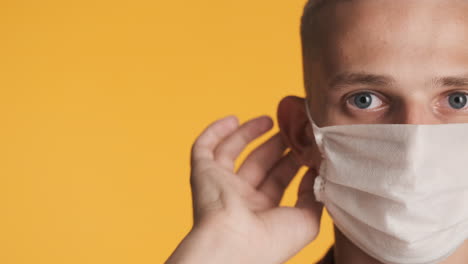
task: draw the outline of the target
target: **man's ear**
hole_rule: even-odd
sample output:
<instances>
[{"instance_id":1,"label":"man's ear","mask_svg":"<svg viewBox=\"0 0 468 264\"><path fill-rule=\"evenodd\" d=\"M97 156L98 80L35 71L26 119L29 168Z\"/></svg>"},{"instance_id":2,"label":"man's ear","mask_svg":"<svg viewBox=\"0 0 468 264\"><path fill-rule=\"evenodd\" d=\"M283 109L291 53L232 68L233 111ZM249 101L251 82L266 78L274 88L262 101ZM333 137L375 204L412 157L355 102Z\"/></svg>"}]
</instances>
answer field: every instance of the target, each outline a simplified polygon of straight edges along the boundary
<instances>
[{"instance_id":1,"label":"man's ear","mask_svg":"<svg viewBox=\"0 0 468 264\"><path fill-rule=\"evenodd\" d=\"M310 122L308 120L305 108L305 99L297 96L287 96L280 101L277 111L277 118L281 136L293 153L294 156L301 165L318 168L321 160L321 156L317 146L315 140Z\"/></svg>"}]
</instances>

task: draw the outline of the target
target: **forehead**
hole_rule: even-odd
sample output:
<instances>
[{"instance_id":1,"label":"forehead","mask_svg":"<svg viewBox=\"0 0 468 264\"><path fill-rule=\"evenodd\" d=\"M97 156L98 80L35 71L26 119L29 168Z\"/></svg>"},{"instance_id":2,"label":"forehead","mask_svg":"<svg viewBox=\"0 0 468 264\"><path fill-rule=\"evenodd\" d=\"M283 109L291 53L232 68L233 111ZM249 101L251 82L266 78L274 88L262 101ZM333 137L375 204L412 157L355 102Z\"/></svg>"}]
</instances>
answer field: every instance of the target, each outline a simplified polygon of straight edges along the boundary
<instances>
[{"instance_id":1,"label":"forehead","mask_svg":"<svg viewBox=\"0 0 468 264\"><path fill-rule=\"evenodd\" d=\"M369 71L402 76L406 74L412 78L423 75L456 74L465 73L468 69L468 15L468 1L464 0L351 0L349 1L339 1L335 4L326 6L320 13L323 24L323 36L322 62L328 75L345 71Z\"/></svg>"}]
</instances>

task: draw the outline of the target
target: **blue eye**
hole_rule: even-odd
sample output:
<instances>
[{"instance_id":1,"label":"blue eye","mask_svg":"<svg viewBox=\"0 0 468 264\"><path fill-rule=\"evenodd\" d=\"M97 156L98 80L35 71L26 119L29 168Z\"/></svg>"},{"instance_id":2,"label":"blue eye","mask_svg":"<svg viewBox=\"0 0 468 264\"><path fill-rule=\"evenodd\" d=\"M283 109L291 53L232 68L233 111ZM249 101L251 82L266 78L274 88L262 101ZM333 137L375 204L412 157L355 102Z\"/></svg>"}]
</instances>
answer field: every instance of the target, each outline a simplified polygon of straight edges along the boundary
<instances>
[{"instance_id":1,"label":"blue eye","mask_svg":"<svg viewBox=\"0 0 468 264\"><path fill-rule=\"evenodd\" d=\"M372 109L381 106L383 102L379 99L379 97L374 94L370 92L359 92L350 97L349 102L352 105L360 109Z\"/></svg>"},{"instance_id":2,"label":"blue eye","mask_svg":"<svg viewBox=\"0 0 468 264\"><path fill-rule=\"evenodd\" d=\"M461 92L457 92L452 94L448 97L448 99L449 103L452 108L456 109L460 109L464 108L467 104L467 94Z\"/></svg>"},{"instance_id":3,"label":"blue eye","mask_svg":"<svg viewBox=\"0 0 468 264\"><path fill-rule=\"evenodd\" d=\"M368 93L360 93L354 96L354 103L358 108L365 109L369 107L372 103L372 98L370 94Z\"/></svg>"}]
</instances>

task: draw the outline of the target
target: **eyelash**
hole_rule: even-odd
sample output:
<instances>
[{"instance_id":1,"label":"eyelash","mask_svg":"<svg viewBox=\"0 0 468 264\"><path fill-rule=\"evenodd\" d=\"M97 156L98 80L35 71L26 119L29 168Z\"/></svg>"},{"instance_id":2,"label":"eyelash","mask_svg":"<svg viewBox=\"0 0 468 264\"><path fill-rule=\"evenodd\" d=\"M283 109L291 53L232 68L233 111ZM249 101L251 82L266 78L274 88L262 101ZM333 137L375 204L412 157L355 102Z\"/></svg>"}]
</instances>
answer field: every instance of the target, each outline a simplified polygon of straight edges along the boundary
<instances>
[{"instance_id":1,"label":"eyelash","mask_svg":"<svg viewBox=\"0 0 468 264\"><path fill-rule=\"evenodd\" d=\"M379 110L381 107L372 108L368 109L361 109L354 105L353 98L358 95L364 93L368 93L378 98L383 103L388 103L388 101L384 96L377 92L368 90L362 90L358 91L355 91L343 97L345 103L352 105L355 110L362 111L372 112L373 111ZM468 97L468 91L464 90L453 90L446 92L443 98L443 102L442 104L452 111L456 112L467 111L468 113L468 103L466 107L459 109L453 109L450 105L448 101L450 96L456 93L461 93ZM440 101L436 104L441 107L441 105Z\"/></svg>"},{"instance_id":2,"label":"eyelash","mask_svg":"<svg viewBox=\"0 0 468 264\"><path fill-rule=\"evenodd\" d=\"M375 91L365 90L359 90L361 91L356 91L351 93L348 95L344 96L344 101L347 103L352 105L357 110L361 111L365 111L369 112L376 111L376 109L380 109L380 107L373 108L369 109L360 109L352 103L351 102L354 97L360 94L364 93L368 93L378 98L383 103L387 102L387 100L382 97L385 97Z\"/></svg>"},{"instance_id":3,"label":"eyelash","mask_svg":"<svg viewBox=\"0 0 468 264\"><path fill-rule=\"evenodd\" d=\"M459 90L450 90L452 91L448 91L444 96L443 104L447 106L446 108L450 109L450 111L457 112L468 111L468 103L464 108L458 109L453 109L451 106L450 108L449 97L452 95L456 93L460 93L465 95L467 98L468 100L468 93L467 91ZM440 103L437 103L437 106L440 106Z\"/></svg>"}]
</instances>

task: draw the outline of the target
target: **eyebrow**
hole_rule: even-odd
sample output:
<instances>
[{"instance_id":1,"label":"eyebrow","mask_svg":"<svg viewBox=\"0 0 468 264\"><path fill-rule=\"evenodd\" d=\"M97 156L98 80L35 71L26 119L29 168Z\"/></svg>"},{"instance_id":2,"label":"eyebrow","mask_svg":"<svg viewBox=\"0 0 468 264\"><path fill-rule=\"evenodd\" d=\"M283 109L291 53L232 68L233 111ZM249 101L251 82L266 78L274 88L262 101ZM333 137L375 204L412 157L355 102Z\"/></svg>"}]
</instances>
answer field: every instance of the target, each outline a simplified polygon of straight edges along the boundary
<instances>
[{"instance_id":1,"label":"eyebrow","mask_svg":"<svg viewBox=\"0 0 468 264\"><path fill-rule=\"evenodd\" d=\"M457 76L439 77L433 79L432 81L434 86L438 87L442 86L455 87L464 86L468 86L468 74L464 74L466 75Z\"/></svg>"},{"instance_id":2,"label":"eyebrow","mask_svg":"<svg viewBox=\"0 0 468 264\"><path fill-rule=\"evenodd\" d=\"M336 75L330 80L329 85L330 89L338 89L345 86L358 85L381 86L388 86L392 85L396 82L394 78L386 75L379 75L370 73L362 72L343 72Z\"/></svg>"},{"instance_id":3,"label":"eyebrow","mask_svg":"<svg viewBox=\"0 0 468 264\"><path fill-rule=\"evenodd\" d=\"M330 89L336 89L338 90L346 86L358 85L377 86L392 86L396 84L395 78L387 75L382 75L364 72L343 72L336 75L330 80L329 85ZM430 83L432 87L453 87L468 86L468 74L457 76L452 76L436 77L432 79Z\"/></svg>"}]
</instances>

